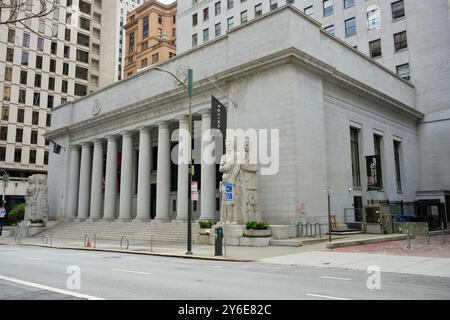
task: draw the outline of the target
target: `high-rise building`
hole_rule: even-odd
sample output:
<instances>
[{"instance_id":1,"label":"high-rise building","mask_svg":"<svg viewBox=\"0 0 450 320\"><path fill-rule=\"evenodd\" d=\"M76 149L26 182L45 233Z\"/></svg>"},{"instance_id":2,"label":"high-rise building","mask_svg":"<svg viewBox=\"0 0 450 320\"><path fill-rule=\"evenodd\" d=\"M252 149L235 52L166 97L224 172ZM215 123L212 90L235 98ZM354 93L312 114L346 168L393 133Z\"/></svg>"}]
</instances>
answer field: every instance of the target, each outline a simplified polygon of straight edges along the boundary
<instances>
[{"instance_id":1,"label":"high-rise building","mask_svg":"<svg viewBox=\"0 0 450 320\"><path fill-rule=\"evenodd\" d=\"M26 191L26 177L35 173L47 173L48 153L52 151L53 145L45 140L44 136L51 123L51 111L54 107L74 100L120 79L121 75L121 43L123 35L121 28L123 18L127 11L135 8L142 0L116 0L116 7L106 0L61 0L57 8L45 17L28 19L21 22L13 22L0 25L0 168L6 170L11 177L6 193L14 201L15 196L22 198ZM19 10L19 18L38 12L40 7L40 0L31 0L30 5ZM0 13L2 22L8 21L10 16L9 10L3 9Z\"/></svg>"},{"instance_id":2,"label":"high-rise building","mask_svg":"<svg viewBox=\"0 0 450 320\"><path fill-rule=\"evenodd\" d=\"M124 75L127 77L137 73L141 69L146 67L166 60L176 55L176 16L177 4L176 2L166 5L155 0L150 0L127 15L126 34L126 52L125 56L126 64L124 68Z\"/></svg>"},{"instance_id":3,"label":"high-rise building","mask_svg":"<svg viewBox=\"0 0 450 320\"><path fill-rule=\"evenodd\" d=\"M419 124L420 182L417 194L419 198L437 197L450 199L450 168L449 164L450 146L450 82L447 77L450 72L450 9L448 0L422 1L418 0L237 0L179 0L177 18L177 53L180 54L209 41L216 39L246 23L255 22L259 16L278 9L285 5L290 5L321 24L323 29L404 79L415 87L417 107L426 116ZM278 35L281 42L285 35L282 33ZM261 37L261 46L268 45Z\"/></svg>"}]
</instances>

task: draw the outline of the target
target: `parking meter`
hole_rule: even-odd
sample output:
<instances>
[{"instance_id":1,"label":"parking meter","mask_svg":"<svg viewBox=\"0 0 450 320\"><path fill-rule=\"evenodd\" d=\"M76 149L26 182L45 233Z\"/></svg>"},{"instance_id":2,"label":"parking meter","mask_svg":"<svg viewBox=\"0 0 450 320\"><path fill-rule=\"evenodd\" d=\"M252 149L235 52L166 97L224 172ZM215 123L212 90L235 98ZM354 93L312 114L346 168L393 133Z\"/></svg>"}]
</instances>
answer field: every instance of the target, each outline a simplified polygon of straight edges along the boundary
<instances>
[{"instance_id":1,"label":"parking meter","mask_svg":"<svg viewBox=\"0 0 450 320\"><path fill-rule=\"evenodd\" d=\"M223 246L223 228L221 227L216 227L215 230L215 256L223 256L222 250Z\"/></svg>"}]
</instances>

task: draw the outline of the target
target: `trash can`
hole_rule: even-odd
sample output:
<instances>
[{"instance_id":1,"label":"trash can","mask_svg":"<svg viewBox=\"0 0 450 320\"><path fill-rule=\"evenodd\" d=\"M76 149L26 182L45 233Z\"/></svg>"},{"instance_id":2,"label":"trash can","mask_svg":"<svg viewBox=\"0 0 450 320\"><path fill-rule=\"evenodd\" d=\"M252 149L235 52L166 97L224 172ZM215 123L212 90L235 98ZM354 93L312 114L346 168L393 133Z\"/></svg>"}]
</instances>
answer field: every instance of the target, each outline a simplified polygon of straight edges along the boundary
<instances>
[{"instance_id":1,"label":"trash can","mask_svg":"<svg viewBox=\"0 0 450 320\"><path fill-rule=\"evenodd\" d=\"M215 230L215 256L223 256L222 250L223 246L223 228L221 227L216 227Z\"/></svg>"}]
</instances>

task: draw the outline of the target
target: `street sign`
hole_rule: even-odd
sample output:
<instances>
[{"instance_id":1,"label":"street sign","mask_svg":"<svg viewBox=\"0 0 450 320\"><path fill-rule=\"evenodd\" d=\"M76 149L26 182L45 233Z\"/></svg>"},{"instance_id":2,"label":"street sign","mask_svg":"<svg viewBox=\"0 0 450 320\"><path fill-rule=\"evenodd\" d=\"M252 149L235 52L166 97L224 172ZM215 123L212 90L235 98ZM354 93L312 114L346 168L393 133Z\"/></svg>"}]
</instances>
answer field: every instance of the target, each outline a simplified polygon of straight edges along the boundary
<instances>
[{"instance_id":1,"label":"street sign","mask_svg":"<svg viewBox=\"0 0 450 320\"><path fill-rule=\"evenodd\" d=\"M198 181L192 181L191 188L191 197L192 201L197 201L199 200L198 185Z\"/></svg>"},{"instance_id":2,"label":"street sign","mask_svg":"<svg viewBox=\"0 0 450 320\"><path fill-rule=\"evenodd\" d=\"M227 110L225 106L216 98L213 96L210 97L212 98L211 105L211 129L215 129L220 131L224 139L226 138L227 120Z\"/></svg>"},{"instance_id":3,"label":"street sign","mask_svg":"<svg viewBox=\"0 0 450 320\"><path fill-rule=\"evenodd\" d=\"M372 155L374 156L366 156L367 180L368 178L368 190L380 190L382 187L382 177L381 160L380 156L376 155Z\"/></svg>"},{"instance_id":4,"label":"street sign","mask_svg":"<svg viewBox=\"0 0 450 320\"><path fill-rule=\"evenodd\" d=\"M226 201L230 202L234 200L233 197L233 184L231 183L225 183L225 201Z\"/></svg>"}]
</instances>

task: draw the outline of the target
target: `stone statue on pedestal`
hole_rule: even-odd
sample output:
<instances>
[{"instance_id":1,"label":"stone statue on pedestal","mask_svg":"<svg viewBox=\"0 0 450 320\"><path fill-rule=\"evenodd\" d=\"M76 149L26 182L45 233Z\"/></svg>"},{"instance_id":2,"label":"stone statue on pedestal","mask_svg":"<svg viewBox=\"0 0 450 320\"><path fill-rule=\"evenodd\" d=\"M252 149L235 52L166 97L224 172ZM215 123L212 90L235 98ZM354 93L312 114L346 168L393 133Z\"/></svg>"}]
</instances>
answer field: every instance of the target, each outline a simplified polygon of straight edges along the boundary
<instances>
[{"instance_id":1,"label":"stone statue on pedestal","mask_svg":"<svg viewBox=\"0 0 450 320\"><path fill-rule=\"evenodd\" d=\"M45 223L47 220L48 211L47 194L47 179L46 175L37 174L32 176L28 177L28 186L26 192L26 200L25 219L26 221L33 220L43 220Z\"/></svg>"},{"instance_id":2,"label":"stone statue on pedestal","mask_svg":"<svg viewBox=\"0 0 450 320\"><path fill-rule=\"evenodd\" d=\"M226 153L222 156L219 170L223 175L220 187L222 198L222 203L220 213L220 223L245 224L249 221L261 221L258 192L257 173L257 165L250 163L249 158L250 144L246 140L245 149L245 154L235 152L234 147L234 140L226 140ZM226 184L232 184L233 188L233 201L227 201L225 189Z\"/></svg>"}]
</instances>

